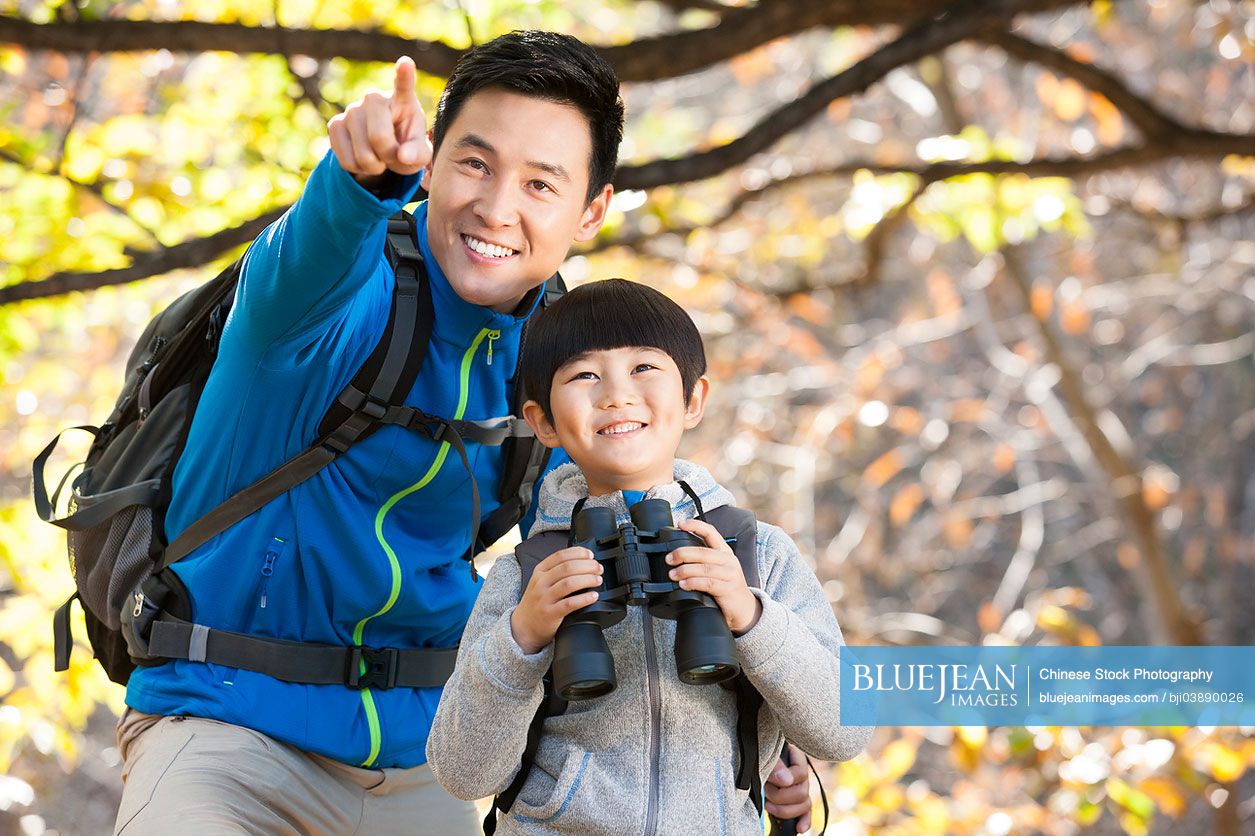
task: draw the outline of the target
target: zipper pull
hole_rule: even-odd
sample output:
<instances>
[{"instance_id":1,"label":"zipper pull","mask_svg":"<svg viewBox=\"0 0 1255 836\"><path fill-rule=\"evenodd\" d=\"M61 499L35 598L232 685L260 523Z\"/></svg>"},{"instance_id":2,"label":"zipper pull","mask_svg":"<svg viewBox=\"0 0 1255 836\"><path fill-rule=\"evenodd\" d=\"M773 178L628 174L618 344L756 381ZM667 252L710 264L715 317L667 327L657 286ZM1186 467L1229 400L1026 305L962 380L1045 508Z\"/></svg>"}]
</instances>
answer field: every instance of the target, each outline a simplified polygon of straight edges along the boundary
<instances>
[{"instance_id":1,"label":"zipper pull","mask_svg":"<svg viewBox=\"0 0 1255 836\"><path fill-rule=\"evenodd\" d=\"M487 356L487 365L491 367L493 360L493 342L500 337L500 330L489 330L487 337L488 341Z\"/></svg>"},{"instance_id":2,"label":"zipper pull","mask_svg":"<svg viewBox=\"0 0 1255 836\"><path fill-rule=\"evenodd\" d=\"M267 607L268 597L267 593L269 578L274 574L274 565L280 553L273 547L266 552L263 565L260 571L262 578L259 603L259 608L264 609ZM275 542L281 546L283 541L275 537Z\"/></svg>"}]
</instances>

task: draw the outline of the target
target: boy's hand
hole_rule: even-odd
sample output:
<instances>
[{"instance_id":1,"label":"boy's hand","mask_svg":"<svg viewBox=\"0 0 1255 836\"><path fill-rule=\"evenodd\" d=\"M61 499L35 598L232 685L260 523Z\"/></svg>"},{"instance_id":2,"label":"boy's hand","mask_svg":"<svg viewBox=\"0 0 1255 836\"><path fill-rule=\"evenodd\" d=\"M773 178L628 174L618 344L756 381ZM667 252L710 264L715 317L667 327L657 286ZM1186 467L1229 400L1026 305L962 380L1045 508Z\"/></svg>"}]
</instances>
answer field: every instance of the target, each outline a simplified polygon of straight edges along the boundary
<instances>
[{"instance_id":1,"label":"boy's hand","mask_svg":"<svg viewBox=\"0 0 1255 836\"><path fill-rule=\"evenodd\" d=\"M809 830L811 822L810 776L805 755L793 744L787 742L791 755L791 765L786 765L781 758L773 769L765 784L766 808L768 813L782 820L797 819L797 833L804 833Z\"/></svg>"},{"instance_id":2,"label":"boy's hand","mask_svg":"<svg viewBox=\"0 0 1255 836\"><path fill-rule=\"evenodd\" d=\"M581 589L593 589L601 585L603 569L587 548L571 547L554 553L537 565L519 603L511 616L511 630L517 644L528 655L536 653L552 642L559 626L566 615L597 600L597 590L571 595Z\"/></svg>"},{"instance_id":3,"label":"boy's hand","mask_svg":"<svg viewBox=\"0 0 1255 836\"><path fill-rule=\"evenodd\" d=\"M405 55L396 62L394 88L391 95L376 91L368 93L328 122L328 132L332 148L341 167L364 186L369 187L379 181L388 169L404 176L416 173L431 163L433 153L431 144L427 137L425 114L415 92L416 69L412 59Z\"/></svg>"},{"instance_id":4,"label":"boy's hand","mask_svg":"<svg viewBox=\"0 0 1255 836\"><path fill-rule=\"evenodd\" d=\"M678 548L667 555L667 562L674 567L669 573L672 580L678 581L681 588L703 592L711 595L721 609L728 627L734 635L742 635L756 624L761 613L761 604L749 589L739 562L734 553L714 526L695 519L680 522L677 527L697 535L706 541L708 547L691 546Z\"/></svg>"}]
</instances>

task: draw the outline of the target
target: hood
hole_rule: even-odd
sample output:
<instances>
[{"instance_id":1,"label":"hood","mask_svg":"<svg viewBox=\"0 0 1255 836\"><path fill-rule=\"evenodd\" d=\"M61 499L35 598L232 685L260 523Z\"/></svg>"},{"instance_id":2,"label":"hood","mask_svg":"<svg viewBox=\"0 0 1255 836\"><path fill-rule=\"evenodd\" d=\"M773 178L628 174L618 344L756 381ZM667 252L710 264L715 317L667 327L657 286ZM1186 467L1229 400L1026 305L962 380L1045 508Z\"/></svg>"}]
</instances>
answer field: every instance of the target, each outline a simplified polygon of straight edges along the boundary
<instances>
[{"instance_id":1,"label":"hood","mask_svg":"<svg viewBox=\"0 0 1255 836\"><path fill-rule=\"evenodd\" d=\"M586 507L611 507L619 523L629 520L628 505L621 490L595 497L589 497L587 483L578 466L573 463L566 463L551 471L542 482L536 520L528 536L551 530L568 530L571 525L571 513L577 501L587 497ZM681 459L675 459L673 472L674 481L656 486L645 492L644 498L657 498L666 500L672 507L673 516L676 522L695 517L697 512L696 506L678 482L684 481L699 498L705 512L720 506L736 504L732 494L716 482L711 474L703 466Z\"/></svg>"}]
</instances>

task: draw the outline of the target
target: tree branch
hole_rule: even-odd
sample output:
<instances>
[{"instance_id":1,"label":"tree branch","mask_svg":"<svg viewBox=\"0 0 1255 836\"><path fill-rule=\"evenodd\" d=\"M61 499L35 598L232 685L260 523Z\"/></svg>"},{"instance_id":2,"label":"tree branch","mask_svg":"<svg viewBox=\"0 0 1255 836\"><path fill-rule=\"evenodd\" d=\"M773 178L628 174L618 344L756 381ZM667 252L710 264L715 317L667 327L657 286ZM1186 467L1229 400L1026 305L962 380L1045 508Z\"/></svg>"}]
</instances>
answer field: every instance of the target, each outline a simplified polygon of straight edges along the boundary
<instances>
[{"instance_id":1,"label":"tree branch","mask_svg":"<svg viewBox=\"0 0 1255 836\"><path fill-rule=\"evenodd\" d=\"M1093 64L1080 61L1064 52L1008 32L1004 31L980 35L977 39L1001 49L1009 55L1021 61L1035 63L1073 78L1091 90L1106 97L1135 125L1146 139L1155 140L1182 128L1179 122L1133 91L1117 76Z\"/></svg>"},{"instance_id":2,"label":"tree branch","mask_svg":"<svg viewBox=\"0 0 1255 836\"><path fill-rule=\"evenodd\" d=\"M105 286L128 283L177 269L199 267L233 248L253 240L267 226L278 218L287 210L286 206L269 211L236 227L137 256L129 267L92 273L74 272L58 273L42 280L18 283L0 288L0 306L21 300L49 297L75 291L90 290Z\"/></svg>"},{"instance_id":3,"label":"tree branch","mask_svg":"<svg viewBox=\"0 0 1255 836\"><path fill-rule=\"evenodd\" d=\"M378 31L257 27L226 22L114 20L37 24L11 17L0 17L0 40L33 49L49 49L64 52L114 52L165 49L175 52L223 51L236 53L301 54L320 59L337 58L391 63L401 55L411 55L420 71L447 78L463 51L441 42L414 39ZM843 0L764 0L752 6L722 10L718 24L705 29L672 33L600 49L623 82L652 81L684 75L721 62L773 40L818 26L910 24L942 13L950 4L944 0L880 0L876 3ZM1023 0L1020 11L1041 11L1079 4L1083 0Z\"/></svg>"},{"instance_id":4,"label":"tree branch","mask_svg":"<svg viewBox=\"0 0 1255 836\"><path fill-rule=\"evenodd\" d=\"M811 119L834 100L862 92L895 69L994 27L1005 27L1011 17L1041 5L1035 0L989 0L983 3L961 2L938 17L917 23L892 42L882 46L849 68L815 85L802 96L767 115L742 136L723 146L683 157L620 168L616 178L616 187L630 189L648 189L660 185L694 181L714 176L764 150Z\"/></svg>"},{"instance_id":5,"label":"tree branch","mask_svg":"<svg viewBox=\"0 0 1255 836\"><path fill-rule=\"evenodd\" d=\"M1249 155L1255 152L1255 137L1243 135L1210 134L1205 146L1193 151L1178 148L1174 145L1116 149L1093 157L1042 157L1022 162L999 160L894 165L867 161L857 161L830 167L813 169L770 181L761 188L740 191L724 211L712 221L668 227L649 233L631 233L620 237L600 240L580 253L589 254L620 246L635 248L649 240L667 234L687 235L699 228L711 228L726 222L747 204L777 189L800 184L807 181L849 176L863 169L877 175L907 173L920 177L920 192L933 183L954 177L973 174L1006 174L1023 173L1029 176L1082 178L1118 168L1152 164L1183 156L1219 156L1231 153ZM1249 204L1229 210L1221 210L1185 220L1190 222L1214 220L1225 215L1249 211ZM616 178L616 188L621 188Z\"/></svg>"},{"instance_id":6,"label":"tree branch","mask_svg":"<svg viewBox=\"0 0 1255 836\"><path fill-rule=\"evenodd\" d=\"M934 181L921 179L913 192L906 201L892 209L877 222L864 240L865 257L862 271L856 280L862 284L872 284L878 281L888 240L902 225L910 208L922 195Z\"/></svg>"}]
</instances>

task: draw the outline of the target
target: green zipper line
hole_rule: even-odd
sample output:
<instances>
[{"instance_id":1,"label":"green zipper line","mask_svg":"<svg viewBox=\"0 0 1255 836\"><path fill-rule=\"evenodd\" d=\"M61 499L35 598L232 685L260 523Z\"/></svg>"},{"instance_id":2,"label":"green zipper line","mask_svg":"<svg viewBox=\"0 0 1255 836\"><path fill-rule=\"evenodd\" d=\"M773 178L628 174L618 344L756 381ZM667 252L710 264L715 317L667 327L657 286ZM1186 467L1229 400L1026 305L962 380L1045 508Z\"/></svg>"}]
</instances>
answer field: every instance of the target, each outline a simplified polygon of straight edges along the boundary
<instances>
[{"instance_id":1,"label":"green zipper line","mask_svg":"<svg viewBox=\"0 0 1255 836\"><path fill-rule=\"evenodd\" d=\"M441 443L434 461L419 481L395 494L382 505L375 518L375 536L389 559L392 580L389 597L379 610L358 622L353 633L353 644L361 646L366 622L388 612L395 604L399 596L401 584L401 570L396 554L383 535L383 525L386 515L401 500L426 486L440 470L447 457L450 447L447 441ZM472 362L477 349L486 336L497 333L488 329L481 330L463 356L460 368L459 389L459 401L453 417L457 421L464 417L469 394L469 375ZM370 753L360 766L370 767L378 756L381 748L381 731L377 708L370 689L363 689L360 693L367 718L370 736ZM365 660L360 667L360 673L365 673Z\"/></svg>"}]
</instances>

